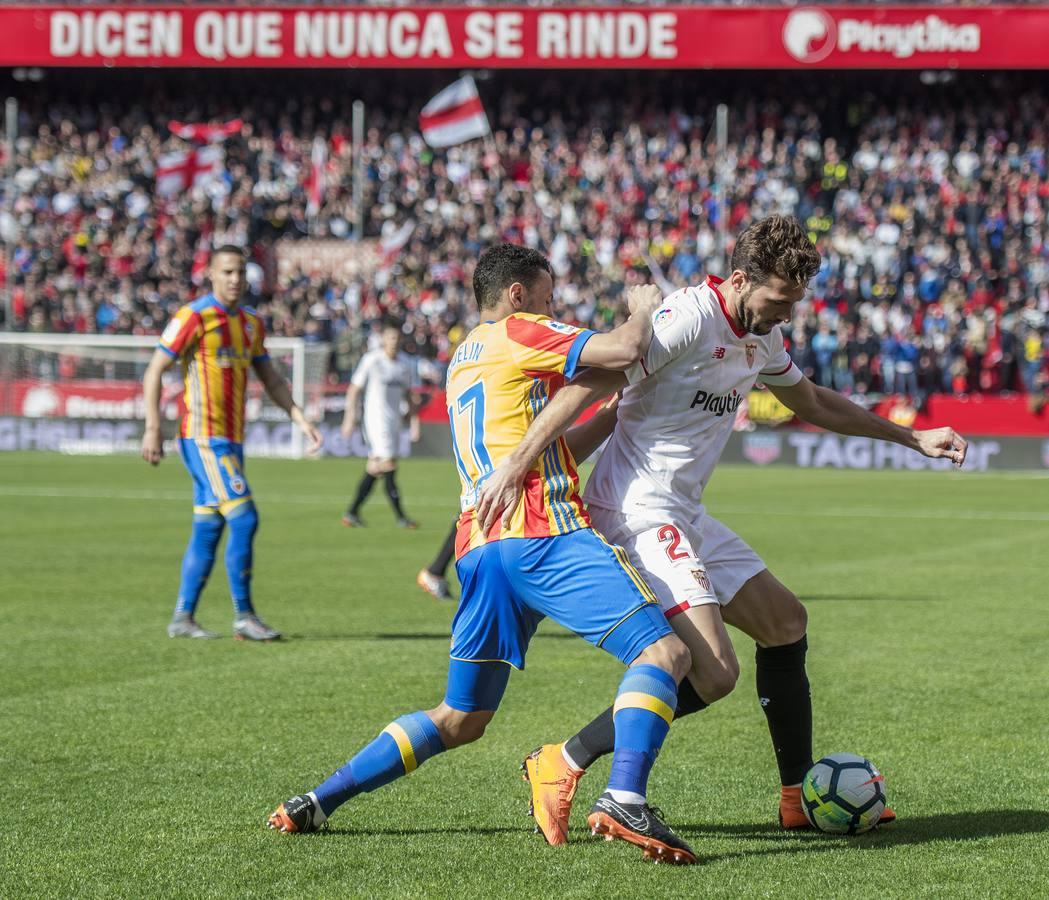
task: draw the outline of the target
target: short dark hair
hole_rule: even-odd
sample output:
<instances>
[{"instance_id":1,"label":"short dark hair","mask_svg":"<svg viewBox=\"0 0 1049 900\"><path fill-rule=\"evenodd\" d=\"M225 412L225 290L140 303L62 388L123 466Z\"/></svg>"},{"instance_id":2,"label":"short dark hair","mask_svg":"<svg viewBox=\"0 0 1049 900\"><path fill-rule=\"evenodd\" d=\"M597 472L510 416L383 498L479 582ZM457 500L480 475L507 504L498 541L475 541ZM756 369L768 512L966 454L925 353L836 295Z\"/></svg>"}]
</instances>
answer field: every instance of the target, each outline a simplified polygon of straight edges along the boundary
<instances>
[{"instance_id":1,"label":"short dark hair","mask_svg":"<svg viewBox=\"0 0 1049 900\"><path fill-rule=\"evenodd\" d=\"M553 276L551 265L547 258L536 250L513 244L502 244L491 247L483 252L474 270L473 285L476 301L480 310L490 309L498 304L502 291L518 281L531 289L540 273L544 271Z\"/></svg>"},{"instance_id":2,"label":"short dark hair","mask_svg":"<svg viewBox=\"0 0 1049 900\"><path fill-rule=\"evenodd\" d=\"M391 330L395 330L400 334L404 331L401 322L391 317L385 317L381 320L380 327L380 331Z\"/></svg>"},{"instance_id":3,"label":"short dark hair","mask_svg":"<svg viewBox=\"0 0 1049 900\"><path fill-rule=\"evenodd\" d=\"M230 254L238 256L242 259L246 259L244 248L231 244L226 243L212 250L209 258L209 262L217 256L221 254Z\"/></svg>"},{"instance_id":4,"label":"short dark hair","mask_svg":"<svg viewBox=\"0 0 1049 900\"><path fill-rule=\"evenodd\" d=\"M753 223L739 236L731 256L731 270L742 270L755 285L765 284L773 276L781 278L796 287L806 286L819 270L821 260L818 252L800 222L794 217L773 215Z\"/></svg>"}]
</instances>

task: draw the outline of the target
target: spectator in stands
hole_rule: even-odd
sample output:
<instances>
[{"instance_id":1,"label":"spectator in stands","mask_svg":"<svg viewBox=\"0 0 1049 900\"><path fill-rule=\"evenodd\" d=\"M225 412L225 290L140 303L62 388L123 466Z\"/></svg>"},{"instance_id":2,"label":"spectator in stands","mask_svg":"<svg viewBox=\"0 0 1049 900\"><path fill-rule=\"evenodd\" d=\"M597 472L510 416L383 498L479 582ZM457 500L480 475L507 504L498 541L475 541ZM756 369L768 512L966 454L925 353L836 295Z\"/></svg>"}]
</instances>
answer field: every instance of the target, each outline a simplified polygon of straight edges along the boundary
<instances>
[{"instance_id":1,"label":"spectator in stands","mask_svg":"<svg viewBox=\"0 0 1049 900\"><path fill-rule=\"evenodd\" d=\"M1049 105L1037 77L1019 73L969 77L932 93L913 78L797 75L788 86L733 75L728 159L718 169L709 139L713 109L695 89L699 73L619 73L580 80L561 75L501 74L498 89L484 89L495 132L492 139L434 152L416 132L417 108L431 93L433 75L390 76L368 101L369 125L361 151L365 165L365 245L356 268L320 267L301 261L278 267L276 247L310 238L347 242L353 226L349 99L341 84L274 75L261 94L256 79L230 72L225 106L173 78L129 76L89 96L75 74L52 73L25 98L15 161L13 209L14 240L10 276L16 329L156 334L201 278L208 247L230 240L250 250L250 298L273 335L298 335L333 345L333 376L344 380L375 339L376 324L390 314L405 322L403 340L433 381L476 315L467 290L473 260L485 245L502 240L525 242L550 255L559 281L560 316L583 325L609 329L621 314L616 299L629 284L658 277L670 288L719 269L714 186L720 177L727 190L724 215L732 232L771 212L792 213L805 222L825 261L787 332L795 360L821 383L852 392L1043 390L1045 378L1044 330L1049 309ZM167 130L171 118L227 121L237 115L246 125L226 140L222 177L164 200L155 190L157 159L187 145ZM327 144L326 187L317 215L308 217L306 187L314 138ZM394 250L378 249L404 228L408 236Z\"/></svg>"}]
</instances>

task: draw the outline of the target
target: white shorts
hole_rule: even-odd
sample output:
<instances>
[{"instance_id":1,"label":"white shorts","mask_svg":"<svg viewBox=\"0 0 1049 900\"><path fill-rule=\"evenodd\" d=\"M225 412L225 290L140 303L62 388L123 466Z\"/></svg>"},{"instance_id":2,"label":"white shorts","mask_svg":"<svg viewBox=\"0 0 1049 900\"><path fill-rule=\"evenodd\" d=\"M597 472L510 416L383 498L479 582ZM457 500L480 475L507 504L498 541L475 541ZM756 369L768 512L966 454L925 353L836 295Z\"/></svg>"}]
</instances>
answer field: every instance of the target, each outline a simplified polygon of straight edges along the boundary
<instances>
[{"instance_id":1,"label":"white shorts","mask_svg":"<svg viewBox=\"0 0 1049 900\"><path fill-rule=\"evenodd\" d=\"M588 509L593 525L608 541L625 549L631 562L640 572L659 600L663 611L668 618L689 608L709 604L727 605L746 582L766 568L765 563L750 546L726 526L702 511L691 520L628 517L621 511L590 505Z\"/></svg>"},{"instance_id":2,"label":"white shorts","mask_svg":"<svg viewBox=\"0 0 1049 900\"><path fill-rule=\"evenodd\" d=\"M408 455L405 450L402 432L406 432L399 417L378 416L374 417L365 416L362 423L362 436L366 449L367 457L372 458L394 460ZM410 437L407 443L410 449Z\"/></svg>"},{"instance_id":3,"label":"white shorts","mask_svg":"<svg viewBox=\"0 0 1049 900\"><path fill-rule=\"evenodd\" d=\"M387 429L376 430L364 429L364 436L369 458L393 460L399 458L398 447L398 435Z\"/></svg>"}]
</instances>

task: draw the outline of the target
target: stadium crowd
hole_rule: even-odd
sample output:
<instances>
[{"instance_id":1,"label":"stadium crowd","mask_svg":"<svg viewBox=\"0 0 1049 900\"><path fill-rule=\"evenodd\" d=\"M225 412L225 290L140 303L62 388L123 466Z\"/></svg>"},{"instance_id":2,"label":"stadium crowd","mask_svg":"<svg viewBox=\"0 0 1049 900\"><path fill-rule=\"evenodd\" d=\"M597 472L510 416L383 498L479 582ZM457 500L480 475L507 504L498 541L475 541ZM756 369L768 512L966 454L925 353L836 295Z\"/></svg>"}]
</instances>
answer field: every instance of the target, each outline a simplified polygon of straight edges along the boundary
<instances>
[{"instance_id":1,"label":"stadium crowd","mask_svg":"<svg viewBox=\"0 0 1049 900\"><path fill-rule=\"evenodd\" d=\"M174 75L107 73L85 94L74 75L54 75L23 98L10 215L0 214L0 228L11 243L14 328L32 331L155 333L199 287L209 245L232 242L249 250L252 299L273 333L333 343L333 373L345 380L385 316L403 321L407 347L428 362L422 374L436 381L454 345L477 319L468 281L479 250L496 240L522 242L548 253L556 269L561 315L578 323L606 329L618 319L624 286L653 278L669 289L720 271L717 220L724 214L730 236L755 218L774 212L798 215L823 254L824 265L786 332L793 356L816 381L849 393L1044 392L1049 370L1049 107L1035 75L963 75L945 84L921 84L917 76L765 75L621 72L587 77L502 73L479 85L494 130L491 139L435 152L418 134L418 109L450 76L396 72L348 86L336 77L266 74L262 91L246 74L231 73L223 96ZM188 146L168 131L168 121L224 121L236 117L245 125L225 141L225 175L169 199L157 195L154 175L160 154ZM372 247L370 260L354 270L277 264L274 246L309 237L341 241L351 260L356 246ZM364 147L364 245L350 242L354 219L350 106L356 95L367 100L368 129ZM323 201L312 216L306 208L315 136L328 150ZM712 133L713 107L720 99L732 109L727 159L718 171ZM719 208L714 188L720 177L727 196Z\"/></svg>"}]
</instances>

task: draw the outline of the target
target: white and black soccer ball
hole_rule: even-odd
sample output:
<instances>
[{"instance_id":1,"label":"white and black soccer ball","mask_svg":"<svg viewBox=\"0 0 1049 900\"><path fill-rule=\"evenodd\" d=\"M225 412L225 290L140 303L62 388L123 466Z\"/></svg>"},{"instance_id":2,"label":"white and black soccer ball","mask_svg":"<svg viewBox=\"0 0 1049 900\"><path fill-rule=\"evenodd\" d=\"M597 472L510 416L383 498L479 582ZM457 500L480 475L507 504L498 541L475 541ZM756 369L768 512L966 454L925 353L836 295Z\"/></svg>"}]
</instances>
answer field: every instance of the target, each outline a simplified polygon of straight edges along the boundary
<instances>
[{"instance_id":1,"label":"white and black soccer ball","mask_svg":"<svg viewBox=\"0 0 1049 900\"><path fill-rule=\"evenodd\" d=\"M821 758L807 773L802 783L802 805L805 816L814 827L824 832L850 835L863 833L873 828L878 822L886 806L883 776L873 763L861 756L847 753L838 753Z\"/></svg>"}]
</instances>

